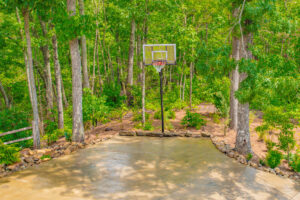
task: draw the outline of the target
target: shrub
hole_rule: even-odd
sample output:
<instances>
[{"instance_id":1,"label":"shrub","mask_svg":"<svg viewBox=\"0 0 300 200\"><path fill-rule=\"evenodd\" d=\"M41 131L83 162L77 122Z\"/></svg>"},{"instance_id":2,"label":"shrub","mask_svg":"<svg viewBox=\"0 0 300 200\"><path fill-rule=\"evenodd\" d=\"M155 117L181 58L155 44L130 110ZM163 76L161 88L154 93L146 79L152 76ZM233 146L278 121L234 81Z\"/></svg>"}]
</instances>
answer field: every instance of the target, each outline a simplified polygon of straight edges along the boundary
<instances>
[{"instance_id":1,"label":"shrub","mask_svg":"<svg viewBox=\"0 0 300 200\"><path fill-rule=\"evenodd\" d=\"M266 164L264 160L260 159L259 162L262 166L265 166Z\"/></svg>"},{"instance_id":2,"label":"shrub","mask_svg":"<svg viewBox=\"0 0 300 200\"><path fill-rule=\"evenodd\" d=\"M143 128L143 130L153 130L154 129L152 125L152 122L148 121L150 122L146 122Z\"/></svg>"},{"instance_id":3,"label":"shrub","mask_svg":"<svg viewBox=\"0 0 300 200\"><path fill-rule=\"evenodd\" d=\"M66 141L71 142L72 140L72 130L65 128L64 130L64 134Z\"/></svg>"},{"instance_id":4,"label":"shrub","mask_svg":"<svg viewBox=\"0 0 300 200\"><path fill-rule=\"evenodd\" d=\"M0 139L0 164L5 164L7 165L12 164L19 161L19 148L12 146L3 144L3 143Z\"/></svg>"},{"instance_id":5,"label":"shrub","mask_svg":"<svg viewBox=\"0 0 300 200\"><path fill-rule=\"evenodd\" d=\"M276 150L269 150L267 156L266 155L266 159L268 166L271 166L269 167L273 168L277 167L280 163L282 158L282 153Z\"/></svg>"},{"instance_id":6,"label":"shrub","mask_svg":"<svg viewBox=\"0 0 300 200\"><path fill-rule=\"evenodd\" d=\"M294 171L299 172L300 172L300 156L298 151L296 154L292 154L290 157L290 160L289 164Z\"/></svg>"},{"instance_id":7,"label":"shrub","mask_svg":"<svg viewBox=\"0 0 300 200\"><path fill-rule=\"evenodd\" d=\"M196 113L192 113L189 111L187 111L185 116L182 121L182 125L186 126L187 127L193 127L197 129L199 129L204 125L206 124L205 120L203 118L200 114Z\"/></svg>"},{"instance_id":8,"label":"shrub","mask_svg":"<svg viewBox=\"0 0 300 200\"><path fill-rule=\"evenodd\" d=\"M170 110L166 111L164 111L164 119L175 119L176 116L174 111ZM155 119L161 119L161 111L157 111L156 113L155 111L154 118Z\"/></svg>"},{"instance_id":9,"label":"shrub","mask_svg":"<svg viewBox=\"0 0 300 200\"><path fill-rule=\"evenodd\" d=\"M142 113L140 112L135 112L133 115L133 121L137 122L141 122L142 120ZM149 113L146 112L145 115L145 120L148 120L150 116Z\"/></svg>"},{"instance_id":10,"label":"shrub","mask_svg":"<svg viewBox=\"0 0 300 200\"><path fill-rule=\"evenodd\" d=\"M251 160L253 156L251 153L248 153L247 158L246 156L247 161Z\"/></svg>"}]
</instances>

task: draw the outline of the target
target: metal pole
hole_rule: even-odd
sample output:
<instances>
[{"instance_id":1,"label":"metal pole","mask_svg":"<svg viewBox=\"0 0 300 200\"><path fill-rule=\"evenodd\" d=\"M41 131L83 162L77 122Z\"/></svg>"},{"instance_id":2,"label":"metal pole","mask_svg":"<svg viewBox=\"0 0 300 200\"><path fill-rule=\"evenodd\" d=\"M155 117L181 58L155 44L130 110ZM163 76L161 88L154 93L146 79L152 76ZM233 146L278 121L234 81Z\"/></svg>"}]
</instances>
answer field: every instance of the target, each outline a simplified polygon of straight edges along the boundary
<instances>
[{"instance_id":1,"label":"metal pole","mask_svg":"<svg viewBox=\"0 0 300 200\"><path fill-rule=\"evenodd\" d=\"M163 85L163 79L162 81L163 75L162 69L163 70L162 68L160 72L159 71L160 79L160 87L161 103L161 112L162 128L162 133L164 133L164 116L163 111L164 113L163 106L163 87L162 83Z\"/></svg>"}]
</instances>

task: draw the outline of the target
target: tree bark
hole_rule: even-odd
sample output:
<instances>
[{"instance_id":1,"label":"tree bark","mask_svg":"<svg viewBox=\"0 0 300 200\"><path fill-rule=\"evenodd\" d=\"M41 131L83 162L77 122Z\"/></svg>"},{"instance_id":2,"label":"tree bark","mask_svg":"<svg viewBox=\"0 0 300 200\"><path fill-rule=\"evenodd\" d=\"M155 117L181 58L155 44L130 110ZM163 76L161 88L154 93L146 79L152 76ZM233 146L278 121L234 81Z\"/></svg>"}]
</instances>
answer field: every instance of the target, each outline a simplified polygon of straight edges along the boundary
<instances>
[{"instance_id":1,"label":"tree bark","mask_svg":"<svg viewBox=\"0 0 300 200\"><path fill-rule=\"evenodd\" d=\"M52 37L53 52L53 56L55 71L56 86L57 100L58 119L58 127L59 129L63 129L64 127L64 119L63 112L64 114L63 108L63 104L62 89L62 85L61 81L62 81L61 73L61 69L59 60L58 49L57 38L55 33Z\"/></svg>"},{"instance_id":2,"label":"tree bark","mask_svg":"<svg viewBox=\"0 0 300 200\"><path fill-rule=\"evenodd\" d=\"M28 8L25 8L21 11L23 12L24 22L24 27L26 38L27 50L29 74L29 92L31 92L31 101L33 113L33 132L34 148L40 148L40 134L38 126L39 122L39 118L38 107L36 89L34 78L33 64L32 55L31 41L29 28L29 12Z\"/></svg>"},{"instance_id":3,"label":"tree bark","mask_svg":"<svg viewBox=\"0 0 300 200\"><path fill-rule=\"evenodd\" d=\"M134 52L135 36L135 21L133 18L131 22L131 26L130 43L129 49L128 64L128 69L127 80L127 84L128 86L132 86L133 84L133 68L134 56Z\"/></svg>"},{"instance_id":4,"label":"tree bark","mask_svg":"<svg viewBox=\"0 0 300 200\"><path fill-rule=\"evenodd\" d=\"M81 46L81 53L83 73L83 88L90 88L89 81L89 77L87 63L87 53L86 36L84 35L82 35L80 40ZM84 0L80 0L78 1L79 5L79 12L82 17L85 13L84 12Z\"/></svg>"},{"instance_id":5,"label":"tree bark","mask_svg":"<svg viewBox=\"0 0 300 200\"><path fill-rule=\"evenodd\" d=\"M1 79L0 82L0 91L4 99L4 101L7 109L8 107L8 110L11 106L8 96L6 93L6 92L2 84Z\"/></svg>"},{"instance_id":6,"label":"tree bark","mask_svg":"<svg viewBox=\"0 0 300 200\"><path fill-rule=\"evenodd\" d=\"M98 47L98 28L96 28L95 39L94 47L93 62L93 69L92 84L92 94L94 94L95 80L95 75L96 71L95 73L96 58L96 53L98 52L97 47L98 49L97 45ZM96 23L98 27L98 22L96 22Z\"/></svg>"},{"instance_id":7,"label":"tree bark","mask_svg":"<svg viewBox=\"0 0 300 200\"><path fill-rule=\"evenodd\" d=\"M190 91L189 102L190 109L192 109L192 90L193 76L193 65L194 65L192 61L190 64L190 89L189 87Z\"/></svg>"},{"instance_id":8,"label":"tree bark","mask_svg":"<svg viewBox=\"0 0 300 200\"><path fill-rule=\"evenodd\" d=\"M234 97L235 93L238 89L239 83L239 73L238 71L239 65L237 64L235 69L233 70L232 70L230 78L231 79L230 94L230 122L229 127L232 129L237 130L238 118L238 100ZM234 37L232 43L233 43L232 50L233 59L238 62L240 59L240 41L238 38Z\"/></svg>"},{"instance_id":9,"label":"tree bark","mask_svg":"<svg viewBox=\"0 0 300 200\"><path fill-rule=\"evenodd\" d=\"M238 126L236 140L236 145L235 147L238 152L245 155L252 152L250 137L249 122L249 103L247 102L239 102L238 105ZM252 43L252 35L253 34L249 33L247 35L243 35L241 39L241 43L240 54L244 58L248 59L252 59L252 54L249 47ZM239 87L242 82L247 78L247 73L243 72L239 74Z\"/></svg>"},{"instance_id":10,"label":"tree bark","mask_svg":"<svg viewBox=\"0 0 300 200\"><path fill-rule=\"evenodd\" d=\"M47 44L43 46L42 45L41 50L43 55L44 61L44 72L46 79L45 85L46 87L46 91L47 109L47 114L48 118L50 116L52 112L51 111L53 108L53 93L52 82L51 71L50 60L50 56L48 44ZM47 39L48 35L47 30L46 23L40 19L40 22L44 38Z\"/></svg>"},{"instance_id":11,"label":"tree bark","mask_svg":"<svg viewBox=\"0 0 300 200\"><path fill-rule=\"evenodd\" d=\"M84 129L83 125L82 106L82 86L81 65L81 61L80 56L78 39L75 37L69 41L72 69L72 87L73 117L73 125L72 129L73 135L73 141L76 142L84 142ZM70 17L76 15L76 0L67 0L67 8L69 12Z\"/></svg>"},{"instance_id":12,"label":"tree bark","mask_svg":"<svg viewBox=\"0 0 300 200\"><path fill-rule=\"evenodd\" d=\"M25 46L22 46L23 53L25 66L26 68L27 81L28 85L29 91L30 100L32 101L31 93L30 89L30 85L29 70L27 55L26 51ZM18 8L16 8L16 14L17 20L19 25L21 26L21 21ZM24 41L23 30L24 29L20 28L20 35L22 43Z\"/></svg>"}]
</instances>

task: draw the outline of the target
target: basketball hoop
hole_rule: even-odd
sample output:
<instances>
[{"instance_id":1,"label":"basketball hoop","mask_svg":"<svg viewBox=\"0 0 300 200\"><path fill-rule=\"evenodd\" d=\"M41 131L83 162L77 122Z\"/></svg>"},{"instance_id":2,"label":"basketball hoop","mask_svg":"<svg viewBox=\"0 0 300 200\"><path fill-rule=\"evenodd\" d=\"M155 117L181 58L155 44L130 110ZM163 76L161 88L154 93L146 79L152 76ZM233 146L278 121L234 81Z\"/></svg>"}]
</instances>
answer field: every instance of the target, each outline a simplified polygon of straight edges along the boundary
<instances>
[{"instance_id":1,"label":"basketball hoop","mask_svg":"<svg viewBox=\"0 0 300 200\"><path fill-rule=\"evenodd\" d=\"M152 65L153 65L158 73L160 73L162 69L163 69L167 62L165 61L153 61Z\"/></svg>"},{"instance_id":2,"label":"basketball hoop","mask_svg":"<svg viewBox=\"0 0 300 200\"><path fill-rule=\"evenodd\" d=\"M163 69L165 65L176 65L176 44L144 44L143 47L143 61L144 65L152 65L156 70L159 74L160 80L160 88L161 106L161 110L162 130L163 135L164 133L164 119L163 98L163 73L162 69Z\"/></svg>"}]
</instances>

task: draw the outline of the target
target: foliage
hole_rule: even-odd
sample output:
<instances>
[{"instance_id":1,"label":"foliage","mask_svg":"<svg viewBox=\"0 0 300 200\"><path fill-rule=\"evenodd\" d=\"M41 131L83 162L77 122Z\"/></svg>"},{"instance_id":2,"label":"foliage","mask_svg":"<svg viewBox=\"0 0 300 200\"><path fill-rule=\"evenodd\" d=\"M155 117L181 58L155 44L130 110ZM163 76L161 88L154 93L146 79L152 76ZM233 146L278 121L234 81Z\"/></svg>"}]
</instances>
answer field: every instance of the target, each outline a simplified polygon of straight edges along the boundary
<instances>
[{"instance_id":1,"label":"foliage","mask_svg":"<svg viewBox=\"0 0 300 200\"><path fill-rule=\"evenodd\" d=\"M90 89L84 89L83 104L83 111L82 109L83 115L83 122L88 125L89 125L89 122L92 126L96 126L98 121L99 122L105 121L107 120L106 115L110 110L108 106L107 107L107 102L109 102L108 105L112 102L110 101L105 101L107 100L103 97L98 97L92 94ZM117 100L113 99L114 100L117 102Z\"/></svg>"},{"instance_id":2,"label":"foliage","mask_svg":"<svg viewBox=\"0 0 300 200\"><path fill-rule=\"evenodd\" d=\"M246 158L247 160L248 161L252 159L253 155L250 153L249 153Z\"/></svg>"},{"instance_id":3,"label":"foliage","mask_svg":"<svg viewBox=\"0 0 300 200\"><path fill-rule=\"evenodd\" d=\"M175 119L176 115L175 117L175 112L171 110L165 110L164 113L164 119ZM156 111L154 114L154 119L161 119L161 111Z\"/></svg>"},{"instance_id":4,"label":"foliage","mask_svg":"<svg viewBox=\"0 0 300 200\"><path fill-rule=\"evenodd\" d=\"M46 132L46 133L43 137L43 141L44 139L47 143L49 145L55 142L60 138L64 136L65 136L65 132L64 129L57 129L51 132Z\"/></svg>"},{"instance_id":5,"label":"foliage","mask_svg":"<svg viewBox=\"0 0 300 200\"><path fill-rule=\"evenodd\" d=\"M198 113L193 113L188 110L187 109L185 117L182 120L181 124L187 127L193 127L197 129L200 129L203 125L207 124L206 123L202 116Z\"/></svg>"},{"instance_id":6,"label":"foliage","mask_svg":"<svg viewBox=\"0 0 300 200\"><path fill-rule=\"evenodd\" d=\"M142 113L138 112L135 112L133 115L133 121L137 122L141 122L142 120ZM150 116L150 114L146 112L145 115L145 120L148 120Z\"/></svg>"},{"instance_id":7,"label":"foliage","mask_svg":"<svg viewBox=\"0 0 300 200\"><path fill-rule=\"evenodd\" d=\"M47 159L51 159L51 156L49 155L43 155L40 159L42 160Z\"/></svg>"},{"instance_id":8,"label":"foliage","mask_svg":"<svg viewBox=\"0 0 300 200\"><path fill-rule=\"evenodd\" d=\"M144 126L143 129L143 130L148 131L152 130L155 128L152 126L152 122L151 121L147 121Z\"/></svg>"},{"instance_id":9,"label":"foliage","mask_svg":"<svg viewBox=\"0 0 300 200\"><path fill-rule=\"evenodd\" d=\"M12 164L19 161L19 148L9 145L5 145L0 139L0 164L5 164L7 165Z\"/></svg>"},{"instance_id":10,"label":"foliage","mask_svg":"<svg viewBox=\"0 0 300 200\"><path fill-rule=\"evenodd\" d=\"M300 155L298 150L297 153L293 154L290 156L290 160L289 164L294 171L299 172L300 172Z\"/></svg>"},{"instance_id":11,"label":"foliage","mask_svg":"<svg viewBox=\"0 0 300 200\"><path fill-rule=\"evenodd\" d=\"M112 107L116 108L121 106L123 102L126 98L125 96L121 96L120 93L120 87L108 85L105 85L104 89L103 90L103 94L106 98L105 102L104 100L106 106ZM89 95L91 95L91 92L85 92Z\"/></svg>"},{"instance_id":12,"label":"foliage","mask_svg":"<svg viewBox=\"0 0 300 200\"><path fill-rule=\"evenodd\" d=\"M282 159L282 153L276 150L269 150L267 154L266 159L268 166L271 166L269 167L273 168L277 167L280 163Z\"/></svg>"}]
</instances>

